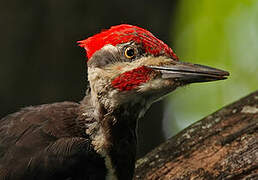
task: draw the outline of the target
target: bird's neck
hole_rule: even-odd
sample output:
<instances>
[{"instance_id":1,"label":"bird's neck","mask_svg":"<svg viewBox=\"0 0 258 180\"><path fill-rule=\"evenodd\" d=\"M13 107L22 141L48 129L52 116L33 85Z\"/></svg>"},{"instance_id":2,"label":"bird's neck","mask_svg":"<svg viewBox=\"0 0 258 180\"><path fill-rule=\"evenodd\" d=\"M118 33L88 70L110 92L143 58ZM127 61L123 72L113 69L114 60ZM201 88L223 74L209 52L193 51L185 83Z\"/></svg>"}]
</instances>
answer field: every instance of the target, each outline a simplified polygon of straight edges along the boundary
<instances>
[{"instance_id":1,"label":"bird's neck","mask_svg":"<svg viewBox=\"0 0 258 180\"><path fill-rule=\"evenodd\" d=\"M118 179L131 179L133 174L135 164L136 152L137 139L136 135L138 119L142 109L144 109L142 103L138 103L131 105L130 103L121 105L121 106L107 108L104 104L102 104L94 99L94 95L89 95L91 96L85 98L82 102L82 104L91 102L93 108L91 109L92 117L86 124L86 133L89 134L92 141L92 144L97 153L101 154L105 158L105 162L107 167L110 174L112 180L114 174Z\"/></svg>"}]
</instances>

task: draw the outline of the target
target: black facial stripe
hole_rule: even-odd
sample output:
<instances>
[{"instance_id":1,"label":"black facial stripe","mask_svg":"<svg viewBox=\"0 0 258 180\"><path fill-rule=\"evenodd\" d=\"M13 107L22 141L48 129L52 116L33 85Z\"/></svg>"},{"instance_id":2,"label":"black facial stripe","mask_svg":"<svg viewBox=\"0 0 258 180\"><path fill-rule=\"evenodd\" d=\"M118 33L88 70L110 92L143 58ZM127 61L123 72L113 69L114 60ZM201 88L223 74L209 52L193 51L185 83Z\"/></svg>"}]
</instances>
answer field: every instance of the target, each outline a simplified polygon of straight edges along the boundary
<instances>
[{"instance_id":1,"label":"black facial stripe","mask_svg":"<svg viewBox=\"0 0 258 180\"><path fill-rule=\"evenodd\" d=\"M106 48L99 50L96 52L95 53L88 62L88 66L91 67L103 67L111 63L114 63L119 61L119 53L114 51L109 51L112 49L104 49Z\"/></svg>"},{"instance_id":2,"label":"black facial stripe","mask_svg":"<svg viewBox=\"0 0 258 180\"><path fill-rule=\"evenodd\" d=\"M116 46L108 45L97 51L95 53L89 60L88 63L88 67L103 67L109 64L117 62L130 62L140 58L146 55L146 54L143 49L141 44L135 44L134 42L130 42L128 43L120 44ZM131 58L126 57L125 54L125 50L129 47L131 47L135 49L135 56Z\"/></svg>"}]
</instances>

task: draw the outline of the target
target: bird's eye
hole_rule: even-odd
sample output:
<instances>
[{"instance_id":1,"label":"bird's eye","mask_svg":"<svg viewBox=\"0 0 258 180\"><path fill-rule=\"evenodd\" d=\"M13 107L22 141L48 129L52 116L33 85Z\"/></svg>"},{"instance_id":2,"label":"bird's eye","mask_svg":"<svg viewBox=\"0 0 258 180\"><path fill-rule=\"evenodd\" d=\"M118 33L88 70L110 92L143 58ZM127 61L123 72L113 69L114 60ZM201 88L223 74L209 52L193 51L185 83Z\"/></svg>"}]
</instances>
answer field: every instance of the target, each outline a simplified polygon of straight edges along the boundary
<instances>
[{"instance_id":1,"label":"bird's eye","mask_svg":"<svg viewBox=\"0 0 258 180\"><path fill-rule=\"evenodd\" d=\"M129 59L132 59L135 55L136 54L135 49L131 47L127 47L124 52L125 57Z\"/></svg>"}]
</instances>

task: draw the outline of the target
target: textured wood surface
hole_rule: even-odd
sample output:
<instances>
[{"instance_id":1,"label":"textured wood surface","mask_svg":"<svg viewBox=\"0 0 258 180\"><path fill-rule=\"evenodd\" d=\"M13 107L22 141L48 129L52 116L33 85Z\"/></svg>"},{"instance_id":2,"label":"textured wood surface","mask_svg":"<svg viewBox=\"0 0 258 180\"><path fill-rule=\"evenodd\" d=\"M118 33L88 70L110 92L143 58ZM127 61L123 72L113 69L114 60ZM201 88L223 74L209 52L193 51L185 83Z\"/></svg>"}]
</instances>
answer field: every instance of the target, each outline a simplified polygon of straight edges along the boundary
<instances>
[{"instance_id":1,"label":"textured wood surface","mask_svg":"<svg viewBox=\"0 0 258 180\"><path fill-rule=\"evenodd\" d=\"M224 179L258 179L258 91L253 93L228 106L227 106L197 122L185 129L175 136L171 138L149 153L144 157L138 160L136 166L135 179L138 180L143 179L148 180L167 179L171 180L176 179Z\"/></svg>"}]
</instances>

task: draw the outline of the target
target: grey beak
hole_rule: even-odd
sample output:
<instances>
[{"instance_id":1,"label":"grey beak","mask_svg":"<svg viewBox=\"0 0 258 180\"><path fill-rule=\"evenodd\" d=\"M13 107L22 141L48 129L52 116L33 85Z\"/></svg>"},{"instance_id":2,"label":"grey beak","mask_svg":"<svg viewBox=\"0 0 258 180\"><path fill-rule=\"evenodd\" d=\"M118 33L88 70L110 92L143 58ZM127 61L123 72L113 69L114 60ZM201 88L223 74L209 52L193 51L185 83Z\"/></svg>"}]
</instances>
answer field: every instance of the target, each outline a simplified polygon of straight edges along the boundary
<instances>
[{"instance_id":1,"label":"grey beak","mask_svg":"<svg viewBox=\"0 0 258 180\"><path fill-rule=\"evenodd\" d=\"M157 71L161 72L162 76L162 78L167 79L173 79L182 83L182 84L186 84L199 82L203 82L220 80L227 79L227 77L230 74L226 71L214 68L207 66L197 64L193 64L189 63L176 61L175 64L160 66L147 66L150 68Z\"/></svg>"}]
</instances>

